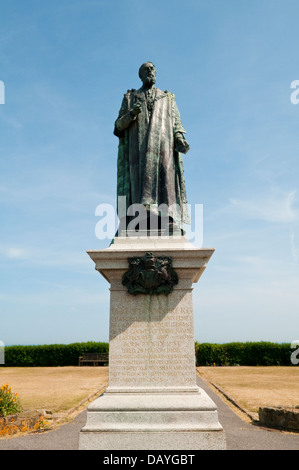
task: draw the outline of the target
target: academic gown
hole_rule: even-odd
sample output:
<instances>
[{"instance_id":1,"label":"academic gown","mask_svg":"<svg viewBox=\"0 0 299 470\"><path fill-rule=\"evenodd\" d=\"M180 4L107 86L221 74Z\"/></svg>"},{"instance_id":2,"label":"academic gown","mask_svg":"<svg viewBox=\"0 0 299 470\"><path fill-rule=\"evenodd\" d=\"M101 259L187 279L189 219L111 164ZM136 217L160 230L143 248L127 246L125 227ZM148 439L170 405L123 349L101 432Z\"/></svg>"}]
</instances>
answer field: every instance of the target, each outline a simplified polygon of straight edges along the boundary
<instances>
[{"instance_id":1,"label":"academic gown","mask_svg":"<svg viewBox=\"0 0 299 470\"><path fill-rule=\"evenodd\" d=\"M157 212L161 204L167 205L169 209L169 214L173 219L178 228L183 229L184 223L190 223L187 207L186 191L182 157L180 153L175 150L175 134L179 132L185 134L186 132L182 125L180 114L176 104L174 95L170 92L160 90L153 87L150 94L143 88L136 90L130 90L124 95L118 117L115 122L114 133L119 139L117 170L117 196L126 196L126 208L135 203L141 204L153 212ZM138 101L141 105L141 113L134 117L130 111Z\"/></svg>"}]
</instances>

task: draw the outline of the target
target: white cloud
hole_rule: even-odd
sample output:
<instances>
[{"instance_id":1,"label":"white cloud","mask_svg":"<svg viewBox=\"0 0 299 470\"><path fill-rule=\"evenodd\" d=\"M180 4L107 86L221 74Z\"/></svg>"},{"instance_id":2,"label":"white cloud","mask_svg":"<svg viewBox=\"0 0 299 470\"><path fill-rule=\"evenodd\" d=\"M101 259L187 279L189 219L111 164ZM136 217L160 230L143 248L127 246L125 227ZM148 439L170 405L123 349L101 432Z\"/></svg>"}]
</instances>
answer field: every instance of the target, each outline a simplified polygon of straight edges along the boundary
<instances>
[{"instance_id":1,"label":"white cloud","mask_svg":"<svg viewBox=\"0 0 299 470\"><path fill-rule=\"evenodd\" d=\"M295 262L297 262L298 261L298 257L296 248L295 243L295 236L293 231L291 231L290 235L291 249L292 255Z\"/></svg>"},{"instance_id":2,"label":"white cloud","mask_svg":"<svg viewBox=\"0 0 299 470\"><path fill-rule=\"evenodd\" d=\"M298 210L294 207L296 199L296 191L294 190L287 193L274 194L273 196L261 197L256 199L246 200L231 199L229 204L223 211L235 212L246 218L262 220L270 222L287 223L293 222L298 220Z\"/></svg>"},{"instance_id":3,"label":"white cloud","mask_svg":"<svg viewBox=\"0 0 299 470\"><path fill-rule=\"evenodd\" d=\"M2 293L0 291L0 300L8 305L22 305L31 307L35 305L52 306L64 306L81 308L92 305L100 306L104 303L109 303L109 293L106 291L101 292L81 291L78 289L71 288L62 284L59 288L45 290L39 293L34 292L26 293L27 294L21 293L17 295Z\"/></svg>"},{"instance_id":4,"label":"white cloud","mask_svg":"<svg viewBox=\"0 0 299 470\"><path fill-rule=\"evenodd\" d=\"M27 267L46 267L67 268L79 270L89 269L92 263L84 248L81 252L76 251L64 250L63 248L51 249L41 246L37 247L29 246L25 247L9 246L0 246L0 256L12 261L25 260Z\"/></svg>"},{"instance_id":5,"label":"white cloud","mask_svg":"<svg viewBox=\"0 0 299 470\"><path fill-rule=\"evenodd\" d=\"M6 257L13 259L24 259L28 258L29 255L27 251L21 248L15 247L11 247L4 250L4 255L5 253Z\"/></svg>"}]
</instances>

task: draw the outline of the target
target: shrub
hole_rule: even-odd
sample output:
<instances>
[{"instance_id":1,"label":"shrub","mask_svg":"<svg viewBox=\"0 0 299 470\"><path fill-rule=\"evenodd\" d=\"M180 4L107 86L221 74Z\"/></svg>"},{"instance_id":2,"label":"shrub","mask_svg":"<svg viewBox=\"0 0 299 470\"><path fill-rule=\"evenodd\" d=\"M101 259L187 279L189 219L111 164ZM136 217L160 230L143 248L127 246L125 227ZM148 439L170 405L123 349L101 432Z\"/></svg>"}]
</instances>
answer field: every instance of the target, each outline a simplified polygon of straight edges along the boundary
<instances>
[{"instance_id":1,"label":"shrub","mask_svg":"<svg viewBox=\"0 0 299 470\"><path fill-rule=\"evenodd\" d=\"M10 387L9 387L8 383L7 383L0 388L0 416L5 416L17 413L21 411L21 406L17 394L13 394Z\"/></svg>"},{"instance_id":2,"label":"shrub","mask_svg":"<svg viewBox=\"0 0 299 470\"><path fill-rule=\"evenodd\" d=\"M196 362L198 366L201 365L220 365L225 364L226 360L223 347L219 344L209 343L202 343L197 346Z\"/></svg>"},{"instance_id":3,"label":"shrub","mask_svg":"<svg viewBox=\"0 0 299 470\"><path fill-rule=\"evenodd\" d=\"M196 355L196 361L198 366L213 365L221 366L226 365L263 366L272 366L276 365L281 366L285 366L292 365L290 359L290 343L275 343L260 341L262 342L236 342L221 344L206 343L198 344L197 342Z\"/></svg>"},{"instance_id":4,"label":"shrub","mask_svg":"<svg viewBox=\"0 0 299 470\"><path fill-rule=\"evenodd\" d=\"M59 344L26 346L18 345L5 347L5 366L14 367L33 367L37 366L41 367L45 366L50 367L78 365L78 360L82 353L108 353L110 344L101 342L84 342L86 343Z\"/></svg>"}]
</instances>

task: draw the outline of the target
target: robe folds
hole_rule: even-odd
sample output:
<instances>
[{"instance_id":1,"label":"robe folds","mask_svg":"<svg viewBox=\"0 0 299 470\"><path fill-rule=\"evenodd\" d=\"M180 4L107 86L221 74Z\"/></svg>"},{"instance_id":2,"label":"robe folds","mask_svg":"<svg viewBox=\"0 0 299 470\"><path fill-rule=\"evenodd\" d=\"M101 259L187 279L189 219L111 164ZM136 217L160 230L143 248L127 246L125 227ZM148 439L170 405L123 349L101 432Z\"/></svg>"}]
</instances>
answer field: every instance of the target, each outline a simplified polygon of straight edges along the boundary
<instances>
[{"instance_id":1,"label":"robe folds","mask_svg":"<svg viewBox=\"0 0 299 470\"><path fill-rule=\"evenodd\" d=\"M144 89L130 90L124 95L118 117L115 122L114 133L119 139L117 169L117 196L126 196L126 209L133 204L141 204L153 212L158 211L159 206L163 204L169 206L169 214L173 219L178 228L183 229L184 223L190 223L187 207L186 192L182 156L175 148L175 134L179 132L185 134L186 132L182 125L179 111L176 104L174 95L170 92L160 90L154 87L150 98L148 98ZM130 112L137 101L141 106L141 113L134 117Z\"/></svg>"}]
</instances>

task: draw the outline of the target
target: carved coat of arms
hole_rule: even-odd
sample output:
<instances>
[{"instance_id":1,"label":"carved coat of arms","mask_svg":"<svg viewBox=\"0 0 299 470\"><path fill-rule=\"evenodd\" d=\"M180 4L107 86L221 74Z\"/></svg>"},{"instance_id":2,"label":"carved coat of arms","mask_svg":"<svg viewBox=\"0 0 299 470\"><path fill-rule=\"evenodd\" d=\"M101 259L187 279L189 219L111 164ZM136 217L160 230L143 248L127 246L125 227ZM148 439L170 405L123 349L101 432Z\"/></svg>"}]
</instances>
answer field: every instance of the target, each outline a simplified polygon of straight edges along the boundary
<instances>
[{"instance_id":1,"label":"carved coat of arms","mask_svg":"<svg viewBox=\"0 0 299 470\"><path fill-rule=\"evenodd\" d=\"M178 276L172 266L172 258L165 256L156 257L153 253L149 252L142 257L134 257L128 259L129 265L129 270L122 276L122 284L127 287L129 293L133 295L142 294L147 294L151 295L156 294L163 294L167 295L173 291L173 287L178 283Z\"/></svg>"}]
</instances>

